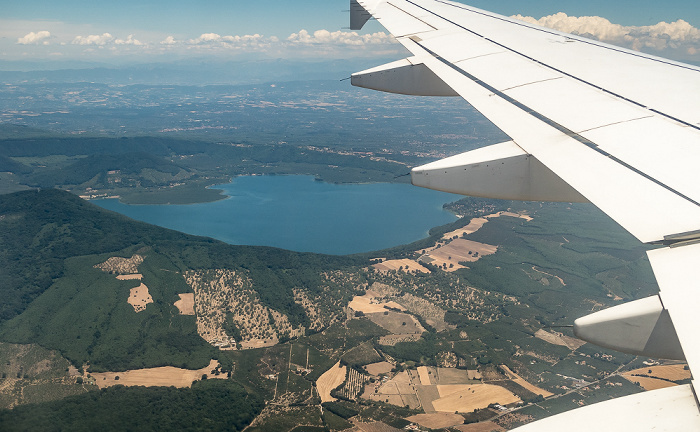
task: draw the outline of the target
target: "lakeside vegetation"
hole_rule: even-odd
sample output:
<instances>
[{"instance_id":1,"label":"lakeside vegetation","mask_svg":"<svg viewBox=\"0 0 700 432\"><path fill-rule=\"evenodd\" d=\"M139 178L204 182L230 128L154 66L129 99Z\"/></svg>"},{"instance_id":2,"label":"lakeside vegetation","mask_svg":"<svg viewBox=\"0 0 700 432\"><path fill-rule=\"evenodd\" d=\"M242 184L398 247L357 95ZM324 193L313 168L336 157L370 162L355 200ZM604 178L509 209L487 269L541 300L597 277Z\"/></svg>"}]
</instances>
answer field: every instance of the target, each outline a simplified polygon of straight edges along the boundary
<instances>
[{"instance_id":1,"label":"lakeside vegetation","mask_svg":"<svg viewBox=\"0 0 700 432\"><path fill-rule=\"evenodd\" d=\"M164 137L133 137L127 138L87 137L0 138L0 170L13 176L8 191L30 188L44 188L55 187L88 197L120 196L123 202L134 204L182 204L215 201L224 197L217 191L206 188L212 185L227 182L234 176L257 174L298 174L313 175L319 180L334 183L367 182L406 182L409 178L401 177L409 171L408 164L416 161L416 157L408 157L399 153L373 157L368 153L333 150L327 148L303 147L275 144L219 143Z\"/></svg>"}]
</instances>

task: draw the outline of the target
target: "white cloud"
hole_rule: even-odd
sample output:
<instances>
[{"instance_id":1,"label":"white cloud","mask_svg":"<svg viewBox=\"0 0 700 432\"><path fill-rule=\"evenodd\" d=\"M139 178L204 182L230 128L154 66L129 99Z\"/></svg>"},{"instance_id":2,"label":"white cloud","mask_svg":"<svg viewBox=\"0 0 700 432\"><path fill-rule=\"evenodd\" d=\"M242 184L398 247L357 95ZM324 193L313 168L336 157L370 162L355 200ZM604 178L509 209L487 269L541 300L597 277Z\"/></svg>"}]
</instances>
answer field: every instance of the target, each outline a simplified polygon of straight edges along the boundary
<instances>
[{"instance_id":1,"label":"white cloud","mask_svg":"<svg viewBox=\"0 0 700 432\"><path fill-rule=\"evenodd\" d=\"M217 46L231 48L261 48L268 47L271 43L275 43L279 41L279 39L275 37L267 38L259 34L238 36L240 35L228 35L222 36L215 33L204 33L198 37L187 41L187 44L192 45L198 45Z\"/></svg>"},{"instance_id":2,"label":"white cloud","mask_svg":"<svg viewBox=\"0 0 700 432\"><path fill-rule=\"evenodd\" d=\"M73 39L72 44L81 45L105 45L114 41L115 39L110 33L104 33L101 35L77 36Z\"/></svg>"},{"instance_id":3,"label":"white cloud","mask_svg":"<svg viewBox=\"0 0 700 432\"><path fill-rule=\"evenodd\" d=\"M607 19L595 16L573 17L561 12L556 14L537 19L518 15L513 18L551 28L560 31L570 33L629 48L642 51L649 51L665 55L688 55L692 56L700 52L700 29L694 27L687 22L680 19L671 23L662 22L649 26L624 26L612 23Z\"/></svg>"},{"instance_id":4,"label":"white cloud","mask_svg":"<svg viewBox=\"0 0 700 432\"><path fill-rule=\"evenodd\" d=\"M177 42L173 36L168 36L168 37L159 43L162 45L175 45Z\"/></svg>"},{"instance_id":5,"label":"white cloud","mask_svg":"<svg viewBox=\"0 0 700 432\"><path fill-rule=\"evenodd\" d=\"M17 41L18 44L26 45L33 44L39 44L48 45L51 35L49 31L41 31L37 32L31 32L21 38L18 38Z\"/></svg>"},{"instance_id":6,"label":"white cloud","mask_svg":"<svg viewBox=\"0 0 700 432\"><path fill-rule=\"evenodd\" d=\"M370 34L361 35L356 32L349 32L337 31L331 32L324 29L315 31L312 36L307 30L302 29L300 32L291 34L287 39L290 43L297 44L325 44L361 46L373 44L389 44L397 42L393 37L383 32L378 32Z\"/></svg>"},{"instance_id":7,"label":"white cloud","mask_svg":"<svg viewBox=\"0 0 700 432\"><path fill-rule=\"evenodd\" d=\"M113 42L117 45L127 45L142 46L145 44L138 40L133 37L133 35L129 35L125 40L121 39L117 39Z\"/></svg>"}]
</instances>

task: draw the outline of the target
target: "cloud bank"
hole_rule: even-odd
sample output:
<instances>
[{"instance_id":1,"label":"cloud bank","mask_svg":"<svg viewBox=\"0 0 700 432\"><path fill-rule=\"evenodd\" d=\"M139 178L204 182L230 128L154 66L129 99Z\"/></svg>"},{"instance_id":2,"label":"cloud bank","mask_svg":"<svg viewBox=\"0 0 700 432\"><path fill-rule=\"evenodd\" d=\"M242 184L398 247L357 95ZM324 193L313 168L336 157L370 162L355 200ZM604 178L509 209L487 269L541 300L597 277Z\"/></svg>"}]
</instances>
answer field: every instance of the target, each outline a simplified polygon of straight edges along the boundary
<instances>
[{"instance_id":1,"label":"cloud bank","mask_svg":"<svg viewBox=\"0 0 700 432\"><path fill-rule=\"evenodd\" d=\"M573 17L561 12L538 19L519 15L511 17L513 18L561 31L640 51L644 51L665 56L670 56L684 58L690 58L700 53L700 29L694 27L687 22L681 19L671 23L662 22L649 26L624 26L612 23L605 18L594 16Z\"/></svg>"},{"instance_id":2,"label":"cloud bank","mask_svg":"<svg viewBox=\"0 0 700 432\"><path fill-rule=\"evenodd\" d=\"M339 31L331 32L327 30L318 30L311 34L306 30L302 29L300 32L291 34L286 40L293 44L304 44L308 45L317 44L348 45L357 46L397 43L394 37L383 32L378 32L370 34L361 35L356 32L347 32Z\"/></svg>"},{"instance_id":3,"label":"cloud bank","mask_svg":"<svg viewBox=\"0 0 700 432\"><path fill-rule=\"evenodd\" d=\"M135 34L121 35L90 30L90 34L73 36L81 30L71 32L66 29L51 31L28 32L22 37L13 34L11 39L17 57L31 55L62 55L78 57L109 55L113 57L121 55L148 57L160 56L223 55L253 54L261 56L287 58L291 57L324 58L399 56L406 53L391 35L384 32L364 34L353 31L331 31L324 29L310 31L303 29L286 37L266 36L261 34L227 35L210 32L190 36L146 33L137 38ZM531 23L621 46L679 60L700 61L700 30L682 19L671 23L662 22L649 26L624 26L612 23L605 18L594 16L575 17L558 13L537 19L518 15L513 17Z\"/></svg>"}]
</instances>

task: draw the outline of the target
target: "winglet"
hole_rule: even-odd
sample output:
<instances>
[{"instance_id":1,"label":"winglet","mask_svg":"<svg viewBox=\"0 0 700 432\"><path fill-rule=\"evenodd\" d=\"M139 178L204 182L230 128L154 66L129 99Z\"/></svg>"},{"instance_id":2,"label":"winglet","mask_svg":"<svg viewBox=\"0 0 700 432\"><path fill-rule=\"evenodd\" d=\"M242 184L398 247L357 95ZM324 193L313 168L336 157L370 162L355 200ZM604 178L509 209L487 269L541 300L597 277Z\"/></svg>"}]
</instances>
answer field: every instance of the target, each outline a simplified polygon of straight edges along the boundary
<instances>
[{"instance_id":1,"label":"winglet","mask_svg":"<svg viewBox=\"0 0 700 432\"><path fill-rule=\"evenodd\" d=\"M350 30L360 30L369 19L372 15L356 0L350 0Z\"/></svg>"}]
</instances>

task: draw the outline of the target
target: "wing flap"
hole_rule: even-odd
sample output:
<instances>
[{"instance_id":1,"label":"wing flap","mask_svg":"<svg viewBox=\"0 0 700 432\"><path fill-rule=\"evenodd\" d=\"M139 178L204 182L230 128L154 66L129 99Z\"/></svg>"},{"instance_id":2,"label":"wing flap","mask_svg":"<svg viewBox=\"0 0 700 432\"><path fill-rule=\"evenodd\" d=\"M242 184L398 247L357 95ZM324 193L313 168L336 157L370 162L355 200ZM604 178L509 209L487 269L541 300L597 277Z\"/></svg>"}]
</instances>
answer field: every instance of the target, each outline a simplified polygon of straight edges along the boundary
<instances>
[{"instance_id":1,"label":"wing flap","mask_svg":"<svg viewBox=\"0 0 700 432\"><path fill-rule=\"evenodd\" d=\"M700 345L697 332L697 315L700 310L700 243L695 243L681 246L656 249L647 252L653 270L660 288L660 296L664 306L668 311L675 327L690 369L696 371L700 370ZM700 394L700 387L694 378L693 383L696 394Z\"/></svg>"}]
</instances>

